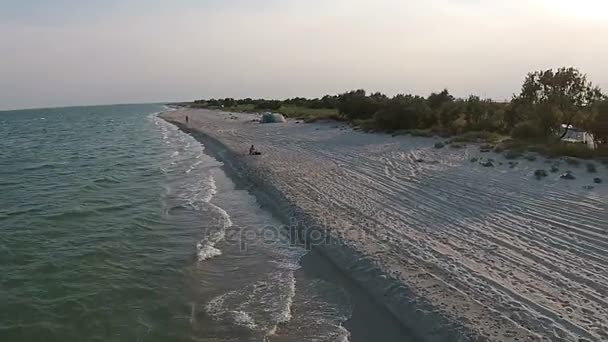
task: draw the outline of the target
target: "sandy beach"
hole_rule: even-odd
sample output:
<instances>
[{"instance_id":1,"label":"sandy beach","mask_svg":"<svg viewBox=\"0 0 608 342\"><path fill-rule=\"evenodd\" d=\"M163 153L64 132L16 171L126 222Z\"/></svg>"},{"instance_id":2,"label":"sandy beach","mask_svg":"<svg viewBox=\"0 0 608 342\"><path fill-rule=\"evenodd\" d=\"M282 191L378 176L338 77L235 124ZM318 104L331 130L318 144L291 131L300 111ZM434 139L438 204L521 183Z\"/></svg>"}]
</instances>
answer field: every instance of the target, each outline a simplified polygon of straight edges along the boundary
<instances>
[{"instance_id":1,"label":"sandy beach","mask_svg":"<svg viewBox=\"0 0 608 342\"><path fill-rule=\"evenodd\" d=\"M286 222L291 222L304 234L320 235L324 243L316 243L315 247L355 281L406 326L427 341L608 341L608 168L597 162L597 173L588 173L584 163L578 166L537 156L511 161L496 153L482 153L474 143L463 148L433 148L440 139L358 132L346 125L333 122L306 124L291 120L284 124L258 124L256 115L217 112L204 110L178 110L160 115L203 142L207 150L223 163L228 174L249 189L263 205ZM548 177L539 180L533 176L537 169L547 169ZM252 143L263 155L247 156L247 150ZM577 179L567 181L559 176L570 170ZM481 166L488 159L494 159L492 168ZM559 172L549 172L553 164L559 164ZM602 184L593 183L597 176L603 180Z\"/></svg>"}]
</instances>

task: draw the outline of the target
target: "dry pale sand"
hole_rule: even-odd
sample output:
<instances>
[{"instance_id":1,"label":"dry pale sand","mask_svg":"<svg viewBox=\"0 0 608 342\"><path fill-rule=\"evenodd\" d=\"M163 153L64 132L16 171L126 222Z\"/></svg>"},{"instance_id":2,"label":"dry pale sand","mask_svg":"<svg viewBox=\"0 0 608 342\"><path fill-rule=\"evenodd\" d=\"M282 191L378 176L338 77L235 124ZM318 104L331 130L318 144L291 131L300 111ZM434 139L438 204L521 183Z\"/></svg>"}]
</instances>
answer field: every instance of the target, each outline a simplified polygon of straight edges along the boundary
<instances>
[{"instance_id":1,"label":"dry pale sand","mask_svg":"<svg viewBox=\"0 0 608 342\"><path fill-rule=\"evenodd\" d=\"M338 251L340 246L324 246L326 254L355 278L402 321L428 340L458 339L504 341L608 341L608 184L608 168L598 165L598 174L589 174L583 165L576 167L560 161L560 170L539 181L532 176L536 169L550 169L551 164L539 157L536 161L520 159L516 165L493 153L480 153L478 146L470 145L463 149L434 149L435 139L362 133L335 123L303 124L291 120L285 124L259 124L251 121L256 115L221 113L203 110L169 112L162 115L168 120L184 124L186 114L190 119L189 127L204 133L215 146L220 158L240 176L257 179L256 186L268 180L291 206L297 208L307 220L328 228L332 236L344 241L350 255ZM474 157L494 158L496 167L485 167L469 160ZM258 157L245 156L251 143L265 154ZM564 180L558 176L566 170L572 170L577 180ZM605 184L593 184L593 177L603 178ZM451 335L441 331L442 326L452 331Z\"/></svg>"}]
</instances>

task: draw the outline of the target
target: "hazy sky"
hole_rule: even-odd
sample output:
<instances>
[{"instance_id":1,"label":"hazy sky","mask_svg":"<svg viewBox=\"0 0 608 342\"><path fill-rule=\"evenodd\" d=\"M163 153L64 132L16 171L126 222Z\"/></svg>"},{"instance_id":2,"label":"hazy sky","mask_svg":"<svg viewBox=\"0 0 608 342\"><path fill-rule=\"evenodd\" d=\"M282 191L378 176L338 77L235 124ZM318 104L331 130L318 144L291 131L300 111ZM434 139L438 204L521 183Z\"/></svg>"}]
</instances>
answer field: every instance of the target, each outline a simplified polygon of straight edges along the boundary
<instances>
[{"instance_id":1,"label":"hazy sky","mask_svg":"<svg viewBox=\"0 0 608 342\"><path fill-rule=\"evenodd\" d=\"M316 96L358 88L389 93L413 93L423 95L447 87L454 95L465 96L471 93L504 100L518 90L526 73L533 70L562 66L577 66L595 83L608 90L608 0L229 0L0 0L0 109L65 105L168 101L215 97L271 97Z\"/></svg>"}]
</instances>

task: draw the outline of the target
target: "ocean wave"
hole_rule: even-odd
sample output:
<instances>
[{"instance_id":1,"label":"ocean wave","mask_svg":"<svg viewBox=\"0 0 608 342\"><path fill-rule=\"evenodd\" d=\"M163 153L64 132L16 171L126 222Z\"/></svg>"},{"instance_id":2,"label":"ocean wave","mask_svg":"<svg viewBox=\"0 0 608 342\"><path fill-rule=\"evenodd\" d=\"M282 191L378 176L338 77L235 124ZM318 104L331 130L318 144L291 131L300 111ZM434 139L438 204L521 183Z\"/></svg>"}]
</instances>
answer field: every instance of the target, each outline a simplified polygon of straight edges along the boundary
<instances>
[{"instance_id":1,"label":"ocean wave","mask_svg":"<svg viewBox=\"0 0 608 342\"><path fill-rule=\"evenodd\" d=\"M41 208L22 208L24 209L19 209L11 210L4 212L0 211L0 219L15 216L30 214L39 213L43 211Z\"/></svg>"},{"instance_id":2,"label":"ocean wave","mask_svg":"<svg viewBox=\"0 0 608 342\"><path fill-rule=\"evenodd\" d=\"M160 128L163 139L170 148L170 164L160 167L161 172L169 177L169 183L177 183L177 185L169 187L166 195L170 197L174 196L183 201L185 206L196 211L205 211L209 209L219 214L221 219L219 230L196 243L198 261L202 262L221 255L222 251L215 245L224 239L226 229L234 225L227 211L212 202L213 197L217 194L217 186L211 170L220 163L210 158L202 160L204 147L196 140L163 120L155 117L154 122ZM184 208L180 204L178 208Z\"/></svg>"},{"instance_id":3,"label":"ocean wave","mask_svg":"<svg viewBox=\"0 0 608 342\"><path fill-rule=\"evenodd\" d=\"M82 218L92 216L97 214L96 210L80 208L76 208L57 213L44 216L46 219L55 220L81 219Z\"/></svg>"},{"instance_id":4,"label":"ocean wave","mask_svg":"<svg viewBox=\"0 0 608 342\"><path fill-rule=\"evenodd\" d=\"M233 311L232 313L234 322L238 325L249 329L254 330L258 327L254 320L248 313L241 311Z\"/></svg>"},{"instance_id":5,"label":"ocean wave","mask_svg":"<svg viewBox=\"0 0 608 342\"><path fill-rule=\"evenodd\" d=\"M201 240L197 244L197 253L199 262L201 262L220 255L222 254L221 250L215 247L216 244L221 241L225 238L225 230L223 229L218 232L216 232L206 239Z\"/></svg>"},{"instance_id":6,"label":"ocean wave","mask_svg":"<svg viewBox=\"0 0 608 342\"><path fill-rule=\"evenodd\" d=\"M271 336L276 334L279 325L290 321L292 317L291 309L296 290L296 282L294 273L290 271L278 271L268 275L266 280L256 282L238 291L231 291L216 297L209 301L204 310L214 319L227 322L238 326L243 326L262 333L266 336Z\"/></svg>"},{"instance_id":7,"label":"ocean wave","mask_svg":"<svg viewBox=\"0 0 608 342\"><path fill-rule=\"evenodd\" d=\"M99 184L116 184L120 183L120 180L116 179L118 178L108 176L104 176L100 178L98 178L93 180L94 183Z\"/></svg>"},{"instance_id":8,"label":"ocean wave","mask_svg":"<svg viewBox=\"0 0 608 342\"><path fill-rule=\"evenodd\" d=\"M27 166L22 168L22 171L33 171L44 170L53 169L57 167L57 165L53 163L40 163L42 164L38 164Z\"/></svg>"},{"instance_id":9,"label":"ocean wave","mask_svg":"<svg viewBox=\"0 0 608 342\"><path fill-rule=\"evenodd\" d=\"M191 165L189 169L184 173L188 174L191 173L196 167L203 163L203 161L199 160ZM201 158L200 157L200 155L195 158L197 159Z\"/></svg>"}]
</instances>

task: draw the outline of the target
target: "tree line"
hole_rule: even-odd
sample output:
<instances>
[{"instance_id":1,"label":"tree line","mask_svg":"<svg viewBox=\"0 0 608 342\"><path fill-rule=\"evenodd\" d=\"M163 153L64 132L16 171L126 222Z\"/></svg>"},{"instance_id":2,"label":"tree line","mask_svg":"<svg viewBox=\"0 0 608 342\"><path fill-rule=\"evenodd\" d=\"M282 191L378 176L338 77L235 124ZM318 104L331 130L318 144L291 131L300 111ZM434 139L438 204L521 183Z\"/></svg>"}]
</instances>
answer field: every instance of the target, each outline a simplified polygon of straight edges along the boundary
<instances>
[{"instance_id":1,"label":"tree line","mask_svg":"<svg viewBox=\"0 0 608 342\"><path fill-rule=\"evenodd\" d=\"M252 105L255 110L266 110L279 111L282 106L295 106L314 109L335 109L343 119L389 131L416 129L426 129L449 134L460 134L470 131L487 131L509 135L521 139L561 139L565 137L569 127L577 127L592 133L598 145L608 145L608 97L588 80L586 75L571 67L530 72L526 77L519 94L515 94L509 102L498 102L472 95L467 98L454 98L447 89L433 93L426 97L401 94L390 97L379 92L369 93L362 89L350 91L339 95L326 95L320 98L310 99L300 97L283 100L248 99L215 99L194 101L200 106L229 108L241 105ZM567 129L561 129L563 123Z\"/></svg>"}]
</instances>

